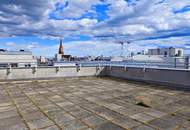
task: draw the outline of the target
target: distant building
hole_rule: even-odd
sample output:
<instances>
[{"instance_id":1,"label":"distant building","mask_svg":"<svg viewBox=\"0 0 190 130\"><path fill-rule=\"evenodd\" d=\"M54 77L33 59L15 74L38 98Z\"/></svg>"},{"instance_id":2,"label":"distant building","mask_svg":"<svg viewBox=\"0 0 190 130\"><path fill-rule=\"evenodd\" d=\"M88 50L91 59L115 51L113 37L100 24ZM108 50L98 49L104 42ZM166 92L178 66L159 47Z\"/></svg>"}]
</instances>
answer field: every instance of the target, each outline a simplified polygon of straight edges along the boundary
<instances>
[{"instance_id":1,"label":"distant building","mask_svg":"<svg viewBox=\"0 0 190 130\"><path fill-rule=\"evenodd\" d=\"M32 52L27 51L23 50L17 51L9 51L1 49L0 50L0 67L5 67L9 66L16 67L32 67L37 66L37 61L32 54Z\"/></svg>"},{"instance_id":2,"label":"distant building","mask_svg":"<svg viewBox=\"0 0 190 130\"><path fill-rule=\"evenodd\" d=\"M72 55L65 55L64 52L64 47L62 41L63 40L60 40L60 44L58 54L55 55L55 60L58 61L70 61L72 57L70 56Z\"/></svg>"},{"instance_id":3,"label":"distant building","mask_svg":"<svg viewBox=\"0 0 190 130\"><path fill-rule=\"evenodd\" d=\"M75 61L92 61L96 58L94 57L73 57L72 60Z\"/></svg>"},{"instance_id":4,"label":"distant building","mask_svg":"<svg viewBox=\"0 0 190 130\"><path fill-rule=\"evenodd\" d=\"M120 56L118 57L111 57L111 61L115 61L120 62L124 60L124 58Z\"/></svg>"},{"instance_id":5,"label":"distant building","mask_svg":"<svg viewBox=\"0 0 190 130\"><path fill-rule=\"evenodd\" d=\"M164 48L150 49L148 51L148 55L161 55L167 57L183 57L184 53L183 54L183 49L179 48L175 48L171 47L169 48Z\"/></svg>"},{"instance_id":6,"label":"distant building","mask_svg":"<svg viewBox=\"0 0 190 130\"><path fill-rule=\"evenodd\" d=\"M46 57L42 56L41 56L37 59L38 65L39 66L48 66L48 59Z\"/></svg>"},{"instance_id":7,"label":"distant building","mask_svg":"<svg viewBox=\"0 0 190 130\"><path fill-rule=\"evenodd\" d=\"M47 61L45 57L41 56L40 55L39 62L42 63L46 63Z\"/></svg>"},{"instance_id":8,"label":"distant building","mask_svg":"<svg viewBox=\"0 0 190 130\"><path fill-rule=\"evenodd\" d=\"M111 61L112 58L110 57L105 57L102 55L97 57L93 60L98 61Z\"/></svg>"}]
</instances>

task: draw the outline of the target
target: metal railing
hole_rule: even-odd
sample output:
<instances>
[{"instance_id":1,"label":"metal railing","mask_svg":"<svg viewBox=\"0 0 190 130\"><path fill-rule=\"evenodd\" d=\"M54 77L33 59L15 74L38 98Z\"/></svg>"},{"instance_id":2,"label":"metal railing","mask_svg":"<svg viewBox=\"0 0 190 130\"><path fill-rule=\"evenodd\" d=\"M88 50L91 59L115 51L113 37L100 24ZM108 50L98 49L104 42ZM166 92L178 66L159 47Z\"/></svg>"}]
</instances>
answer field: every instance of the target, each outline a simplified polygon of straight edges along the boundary
<instances>
[{"instance_id":1,"label":"metal railing","mask_svg":"<svg viewBox=\"0 0 190 130\"><path fill-rule=\"evenodd\" d=\"M83 62L77 61L79 62L62 62L62 64L66 64L70 65L67 63L73 63L77 65L75 66L80 65L82 67L87 67L104 66L118 66L135 67L148 67L146 68L150 67L163 68L174 68L178 69L176 68L183 69L189 69L190 67L190 63L176 62L153 62L147 61L149 62L135 61L125 61L127 62L119 61L87 61Z\"/></svg>"},{"instance_id":2,"label":"metal railing","mask_svg":"<svg viewBox=\"0 0 190 130\"><path fill-rule=\"evenodd\" d=\"M59 62L61 63L57 66L36 66L37 68L50 67L48 68L61 67L78 67L76 66L84 67L88 67L109 66L118 66L135 67L144 67L149 68L147 67L162 68L167 68L186 69L190 69L190 63L188 62L161 62L139 61L124 61L126 62L120 61L73 61L69 62ZM15 68L33 68L35 67L16 67ZM5 68L9 68L11 67L1 67L0 67L1 69ZM10 68L13 68L13 67Z\"/></svg>"}]
</instances>

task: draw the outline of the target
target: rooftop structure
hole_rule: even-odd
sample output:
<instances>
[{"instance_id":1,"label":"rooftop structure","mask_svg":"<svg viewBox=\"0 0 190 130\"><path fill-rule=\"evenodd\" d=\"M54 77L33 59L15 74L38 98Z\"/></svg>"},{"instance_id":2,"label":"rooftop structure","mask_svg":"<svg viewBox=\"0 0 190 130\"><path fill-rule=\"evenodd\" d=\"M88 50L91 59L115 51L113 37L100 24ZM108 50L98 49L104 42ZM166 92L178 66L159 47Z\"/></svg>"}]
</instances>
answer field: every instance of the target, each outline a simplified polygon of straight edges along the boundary
<instances>
[{"instance_id":1,"label":"rooftop structure","mask_svg":"<svg viewBox=\"0 0 190 130\"><path fill-rule=\"evenodd\" d=\"M30 67L35 66L37 65L37 61L32 54L32 52L23 50L17 51L11 51L1 50L0 53L0 65L1 67L5 67L11 65L13 67Z\"/></svg>"},{"instance_id":2,"label":"rooftop structure","mask_svg":"<svg viewBox=\"0 0 190 130\"><path fill-rule=\"evenodd\" d=\"M12 130L39 129L57 130L61 129L68 130L147 130L189 130L190 108L189 110L190 104L189 100L190 98L189 92L167 89L157 85L156 86L139 83L135 83L106 78L100 78L90 77L88 78L67 78L55 80L41 81L39 80L35 82L31 81L25 82L12 82L7 83L5 82L0 84L0 128L4 130L8 129ZM146 102L147 106L142 103L142 101Z\"/></svg>"},{"instance_id":3,"label":"rooftop structure","mask_svg":"<svg viewBox=\"0 0 190 130\"><path fill-rule=\"evenodd\" d=\"M183 54L183 49L179 48L175 48L172 47L168 48L164 48L150 49L148 51L148 55L161 55L167 57L183 57L184 52Z\"/></svg>"}]
</instances>

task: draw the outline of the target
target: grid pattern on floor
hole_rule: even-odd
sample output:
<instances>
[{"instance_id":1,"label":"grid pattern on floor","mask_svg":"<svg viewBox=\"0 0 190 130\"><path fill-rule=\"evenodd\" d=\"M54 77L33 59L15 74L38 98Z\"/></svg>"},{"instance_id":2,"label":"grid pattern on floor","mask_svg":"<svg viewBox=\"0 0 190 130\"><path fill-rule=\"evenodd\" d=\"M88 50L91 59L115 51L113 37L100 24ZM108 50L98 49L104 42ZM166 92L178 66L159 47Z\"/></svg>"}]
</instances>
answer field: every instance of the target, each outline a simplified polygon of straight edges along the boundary
<instances>
[{"instance_id":1,"label":"grid pattern on floor","mask_svg":"<svg viewBox=\"0 0 190 130\"><path fill-rule=\"evenodd\" d=\"M66 130L190 130L190 92L167 89L154 85L148 85L140 83L135 83L119 80L106 78L86 77L84 78L68 78L53 80L42 81L42 80L26 82L6 82L0 84L0 130L34 130L38 129L47 130L57 130L61 129ZM149 105L139 105L138 102L142 102Z\"/></svg>"}]
</instances>

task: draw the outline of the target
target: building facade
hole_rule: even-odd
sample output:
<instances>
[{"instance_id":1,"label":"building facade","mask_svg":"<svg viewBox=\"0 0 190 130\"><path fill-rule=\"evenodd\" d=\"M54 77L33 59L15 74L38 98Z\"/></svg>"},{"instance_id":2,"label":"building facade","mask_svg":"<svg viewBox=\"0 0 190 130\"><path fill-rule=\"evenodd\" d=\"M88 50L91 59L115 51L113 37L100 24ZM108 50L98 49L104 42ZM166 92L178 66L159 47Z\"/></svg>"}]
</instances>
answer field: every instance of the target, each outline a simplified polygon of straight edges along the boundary
<instances>
[{"instance_id":1,"label":"building facade","mask_svg":"<svg viewBox=\"0 0 190 130\"><path fill-rule=\"evenodd\" d=\"M167 57L183 57L184 55L183 49L179 48L175 48L171 47L172 48L164 48L150 49L148 51L148 55L161 55Z\"/></svg>"},{"instance_id":2,"label":"building facade","mask_svg":"<svg viewBox=\"0 0 190 130\"><path fill-rule=\"evenodd\" d=\"M7 66L16 67L32 67L37 66L37 61L32 54L32 52L22 50L18 51L7 51L1 50L0 53L0 67L9 67Z\"/></svg>"}]
</instances>

